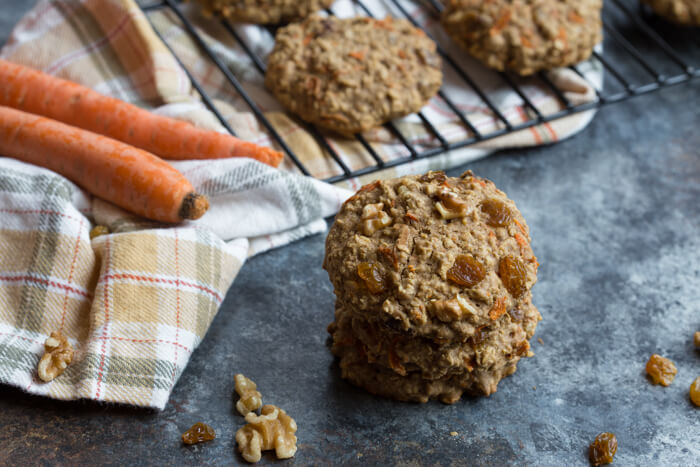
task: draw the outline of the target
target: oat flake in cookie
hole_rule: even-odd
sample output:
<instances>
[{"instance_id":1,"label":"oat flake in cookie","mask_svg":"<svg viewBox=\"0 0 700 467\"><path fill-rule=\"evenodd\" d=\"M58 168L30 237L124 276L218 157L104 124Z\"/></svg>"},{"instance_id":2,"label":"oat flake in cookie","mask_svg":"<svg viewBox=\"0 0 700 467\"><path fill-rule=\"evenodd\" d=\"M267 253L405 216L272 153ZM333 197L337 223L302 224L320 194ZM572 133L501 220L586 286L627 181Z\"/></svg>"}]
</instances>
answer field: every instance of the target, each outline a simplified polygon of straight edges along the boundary
<instances>
[{"instance_id":1,"label":"oat flake in cookie","mask_svg":"<svg viewBox=\"0 0 700 467\"><path fill-rule=\"evenodd\" d=\"M327 238L324 265L334 286L336 298L335 320L329 327L333 342L332 351L339 359L343 377L371 392L403 400L424 402L433 397L452 404L464 393L487 395L496 391L498 382L515 371L519 358L532 355L529 342L541 317L532 300L530 289L536 281L537 261L531 249L528 227L513 202L490 181L478 178L469 171L458 178L449 178L442 172L432 172L422 176L411 176L369 184L348 200L339 212Z\"/></svg>"},{"instance_id":2,"label":"oat flake in cookie","mask_svg":"<svg viewBox=\"0 0 700 467\"><path fill-rule=\"evenodd\" d=\"M304 120L346 135L364 131L396 118L418 111L439 90L442 80L441 65L434 42L407 21L389 18L379 20L363 17L347 19L313 16L303 22L282 28L277 32L275 47L269 57L265 81L266 85L286 108Z\"/></svg>"},{"instance_id":3,"label":"oat flake in cookie","mask_svg":"<svg viewBox=\"0 0 700 467\"><path fill-rule=\"evenodd\" d=\"M442 14L442 24L453 39L473 56L488 66L500 71L508 69L524 76L543 70L570 65L589 58L593 48L602 38L601 8L603 0L492 0L487 2L480 0L449 0Z\"/></svg>"},{"instance_id":4,"label":"oat flake in cookie","mask_svg":"<svg viewBox=\"0 0 700 467\"><path fill-rule=\"evenodd\" d=\"M682 25L695 26L700 25L700 0L640 0L644 3L648 4L658 15L662 16L668 20Z\"/></svg>"},{"instance_id":5,"label":"oat flake in cookie","mask_svg":"<svg viewBox=\"0 0 700 467\"><path fill-rule=\"evenodd\" d=\"M302 19L323 8L330 7L334 0L199 0L204 8L205 12L218 13L234 21L258 24L275 24Z\"/></svg>"}]
</instances>

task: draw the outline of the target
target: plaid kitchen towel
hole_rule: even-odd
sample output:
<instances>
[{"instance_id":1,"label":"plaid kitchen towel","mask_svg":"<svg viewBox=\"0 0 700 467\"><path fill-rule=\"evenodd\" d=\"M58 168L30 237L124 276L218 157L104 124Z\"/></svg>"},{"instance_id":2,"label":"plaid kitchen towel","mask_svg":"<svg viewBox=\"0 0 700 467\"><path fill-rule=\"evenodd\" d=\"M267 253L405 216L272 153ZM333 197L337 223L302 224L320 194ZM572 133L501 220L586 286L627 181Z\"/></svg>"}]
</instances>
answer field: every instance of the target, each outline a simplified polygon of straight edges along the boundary
<instances>
[{"instance_id":1,"label":"plaid kitchen towel","mask_svg":"<svg viewBox=\"0 0 700 467\"><path fill-rule=\"evenodd\" d=\"M64 178L41 168L0 157L0 382L58 399L90 399L163 409L173 387L208 328L234 278L247 257L325 229L324 217L334 214L350 192L294 173L291 164L279 171L247 159L173 162L211 202L211 209L201 220L170 226L147 222L89 195ZM223 129L202 103L182 68L149 24L149 20L214 99L227 121L246 139L270 145L269 137L213 64L204 57L172 13L156 10L148 19L132 0L42 0L18 23L0 57L87 85L101 92L207 128ZM267 115L314 175L325 178L338 170L308 133L278 107L262 86L262 77L218 22L202 17L193 5L185 7L208 42L265 110ZM579 131L592 116L588 113L498 139L483 146L386 172L380 176L454 166L498 148L546 143ZM68 337L77 353L65 373L50 383L39 382L35 370L48 334L58 330ZM445 86L481 129L497 128L498 123L473 101L474 96L452 85L448 75ZM451 139L464 137L464 128L444 111L444 102L434 99L425 111ZM574 101L591 99L593 91L575 75L557 70L551 75ZM380 154L388 160L402 155L401 145L381 130L366 135ZM365 164L362 148L350 140L333 139L331 143L351 168ZM263 57L272 43L266 30L250 26L235 26ZM515 123L525 112L515 96L492 89L507 116ZM397 123L415 144L429 146L435 143L411 117ZM544 113L559 110L558 100L533 85L525 89ZM113 233L91 240L88 233L94 224L107 225ZM590 63L581 68L596 83L601 73ZM352 14L352 5L338 1L338 14ZM382 0L370 2L383 15ZM350 180L350 187L357 187L363 180Z\"/></svg>"}]
</instances>

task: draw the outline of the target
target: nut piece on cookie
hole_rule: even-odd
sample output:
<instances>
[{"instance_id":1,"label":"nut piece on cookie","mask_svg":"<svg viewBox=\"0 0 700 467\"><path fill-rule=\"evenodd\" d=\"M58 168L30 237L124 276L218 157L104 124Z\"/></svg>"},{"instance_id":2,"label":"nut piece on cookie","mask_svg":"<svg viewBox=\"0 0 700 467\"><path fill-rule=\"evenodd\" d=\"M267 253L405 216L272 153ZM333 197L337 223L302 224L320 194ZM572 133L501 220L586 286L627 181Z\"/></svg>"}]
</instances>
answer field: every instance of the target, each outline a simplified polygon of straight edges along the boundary
<instances>
[{"instance_id":1,"label":"nut piece on cookie","mask_svg":"<svg viewBox=\"0 0 700 467\"><path fill-rule=\"evenodd\" d=\"M381 229L390 225L392 221L391 217L383 210L383 203L377 203L375 204L369 204L364 207L362 212L363 228L363 233L367 236L372 236L376 231Z\"/></svg>"},{"instance_id":2,"label":"nut piece on cookie","mask_svg":"<svg viewBox=\"0 0 700 467\"><path fill-rule=\"evenodd\" d=\"M469 214L469 207L467 203L459 198L459 196L455 193L446 188L442 188L438 193L438 197L441 201L436 202L436 207L443 219L447 219L462 218Z\"/></svg>"},{"instance_id":3,"label":"nut piece on cookie","mask_svg":"<svg viewBox=\"0 0 700 467\"><path fill-rule=\"evenodd\" d=\"M53 331L44 344L45 352L38 364L37 371L41 380L45 382L50 382L62 373L72 361L74 353L71 345L66 338L61 333Z\"/></svg>"},{"instance_id":4,"label":"nut piece on cookie","mask_svg":"<svg viewBox=\"0 0 700 467\"><path fill-rule=\"evenodd\" d=\"M595 45L602 40L602 25L601 18L602 0L494 0L486 2L481 0L449 0L441 15L441 22L454 41L487 66L500 71L510 70L522 75L529 75L538 71L566 66L588 59Z\"/></svg>"},{"instance_id":5,"label":"nut piece on cookie","mask_svg":"<svg viewBox=\"0 0 700 467\"><path fill-rule=\"evenodd\" d=\"M297 429L296 422L281 409L273 405L264 405L261 410L261 416L251 412L244 416L247 424L236 432L235 438L240 452L246 461L253 463L260 461L262 451L274 449L278 459L284 459L293 457L297 450L295 433Z\"/></svg>"},{"instance_id":6,"label":"nut piece on cookie","mask_svg":"<svg viewBox=\"0 0 700 467\"><path fill-rule=\"evenodd\" d=\"M241 374L234 375L235 389L240 398L236 404L236 408L240 414L244 416L251 412L253 412L262 406L262 396L254 382Z\"/></svg>"},{"instance_id":7,"label":"nut piece on cookie","mask_svg":"<svg viewBox=\"0 0 700 467\"><path fill-rule=\"evenodd\" d=\"M436 45L426 34L406 20L387 18L383 20L361 17L342 19L331 17L313 16L300 23L292 24L278 30L273 51L269 55L265 83L285 108L307 122L347 135L362 132L417 111L439 90L442 82L441 61L436 51Z\"/></svg>"},{"instance_id":8,"label":"nut piece on cookie","mask_svg":"<svg viewBox=\"0 0 700 467\"><path fill-rule=\"evenodd\" d=\"M302 19L321 9L330 7L334 0L211 0L199 0L203 7L205 14L218 13L233 21L260 24L277 24Z\"/></svg>"}]
</instances>

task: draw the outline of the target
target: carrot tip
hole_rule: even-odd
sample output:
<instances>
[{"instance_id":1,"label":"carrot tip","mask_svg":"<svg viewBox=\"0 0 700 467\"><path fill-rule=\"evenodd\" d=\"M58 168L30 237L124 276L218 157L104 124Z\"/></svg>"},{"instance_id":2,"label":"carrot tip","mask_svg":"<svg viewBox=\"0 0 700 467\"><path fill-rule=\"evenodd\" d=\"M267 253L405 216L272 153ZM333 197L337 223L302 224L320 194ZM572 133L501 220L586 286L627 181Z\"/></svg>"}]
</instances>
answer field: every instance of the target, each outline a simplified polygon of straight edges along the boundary
<instances>
[{"instance_id":1,"label":"carrot tip","mask_svg":"<svg viewBox=\"0 0 700 467\"><path fill-rule=\"evenodd\" d=\"M191 192L183 199L179 214L182 219L196 220L203 216L209 207L209 202L206 196L193 192Z\"/></svg>"}]
</instances>

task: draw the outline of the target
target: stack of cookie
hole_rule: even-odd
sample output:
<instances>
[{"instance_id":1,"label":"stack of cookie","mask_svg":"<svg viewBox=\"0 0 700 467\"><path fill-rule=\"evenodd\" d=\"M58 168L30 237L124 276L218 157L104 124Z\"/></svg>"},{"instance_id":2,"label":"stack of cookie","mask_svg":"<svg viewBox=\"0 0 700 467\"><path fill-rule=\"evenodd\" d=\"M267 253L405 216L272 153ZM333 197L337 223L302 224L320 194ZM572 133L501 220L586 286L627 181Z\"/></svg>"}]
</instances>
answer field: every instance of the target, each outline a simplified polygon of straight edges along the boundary
<instances>
[{"instance_id":1,"label":"stack of cookie","mask_svg":"<svg viewBox=\"0 0 700 467\"><path fill-rule=\"evenodd\" d=\"M514 372L519 358L531 355L529 344L540 316L532 302L530 289L536 280L537 261L531 249L527 225L513 203L489 181L478 178L468 172L458 178L448 178L441 171L424 175L375 182L364 187L345 203L328 235L324 265L334 286L336 297L335 321L328 327L332 337L332 351L339 358L343 377L371 392L403 400L424 402L434 397L450 404L459 399L463 392L487 395L495 392L499 381Z\"/></svg>"}]
</instances>

